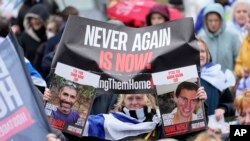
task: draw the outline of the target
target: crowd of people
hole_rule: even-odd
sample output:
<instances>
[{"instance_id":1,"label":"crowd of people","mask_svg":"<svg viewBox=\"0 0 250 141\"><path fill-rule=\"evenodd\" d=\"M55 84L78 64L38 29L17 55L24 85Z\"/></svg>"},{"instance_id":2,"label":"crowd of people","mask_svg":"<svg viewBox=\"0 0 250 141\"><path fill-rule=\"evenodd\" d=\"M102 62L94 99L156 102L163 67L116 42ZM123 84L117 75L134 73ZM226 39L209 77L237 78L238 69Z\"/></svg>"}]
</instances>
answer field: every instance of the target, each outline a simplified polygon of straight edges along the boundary
<instances>
[{"instance_id":1,"label":"crowd of people","mask_svg":"<svg viewBox=\"0 0 250 141\"><path fill-rule=\"evenodd\" d=\"M217 120L229 117L236 117L237 124L246 125L250 125L250 93L249 91L250 85L250 3L246 0L214 0L203 6L199 7L195 16L193 14L194 22L194 29L197 39L197 48L200 52L200 86L194 83L183 82L178 87L174 95L177 106L171 113L174 117L171 123L176 124L182 121L191 121L198 118L193 112L202 101L206 110L206 116L215 115ZM52 10L50 5L43 1L35 0L24 0L17 16L9 16L0 15L0 42L5 38L10 30L15 34L25 56L28 69L30 73L35 86L43 93L43 100L47 101L51 98L49 89L45 88L49 85L51 76L50 71L50 67L58 44L62 36L65 25L69 15L79 15L78 9L72 6L66 6L63 11L56 10ZM102 106L92 105L91 114L87 120L88 129L84 135L92 136L95 141L102 131L91 132L91 130L98 129L102 129L99 123L95 123L93 119L100 120L100 112L103 117L111 118L115 116L125 115L128 120L136 120L132 122L140 122L145 129L139 133L138 128L134 128L133 134L127 133L126 137L121 135L113 129L109 133L111 137L102 139L133 140L143 139L150 136L152 140L156 140L162 136L158 129L160 124L157 103L155 97L150 94L129 94L111 95L107 97L101 94L96 94L97 96L93 103L102 101ZM76 123L80 115L71 109L77 98L77 88L67 85L62 87L58 91L58 96L60 100L60 104L57 110L51 114L54 118ZM144 26L152 26L173 20L173 8L179 10L169 3L157 3L151 9L145 18ZM195 141L210 139L217 140L229 140L229 136L218 135L207 130L201 134L197 133L191 136L198 135ZM109 16L107 22L124 26L134 26L130 24ZM185 8L188 2L183 1L184 11L178 11L183 14L177 18L188 17L190 13ZM55 134L48 134L48 141L60 140ZM65 134L66 140L80 140L82 139ZM158 134L152 137L151 130L156 130ZM181 136L176 138L182 140L188 139ZM113 122L109 122L110 126L114 126ZM113 107L112 112L110 112L110 107ZM131 130L127 125L122 125ZM126 132L125 128L124 130L118 132ZM105 105L103 101L108 101Z\"/></svg>"}]
</instances>

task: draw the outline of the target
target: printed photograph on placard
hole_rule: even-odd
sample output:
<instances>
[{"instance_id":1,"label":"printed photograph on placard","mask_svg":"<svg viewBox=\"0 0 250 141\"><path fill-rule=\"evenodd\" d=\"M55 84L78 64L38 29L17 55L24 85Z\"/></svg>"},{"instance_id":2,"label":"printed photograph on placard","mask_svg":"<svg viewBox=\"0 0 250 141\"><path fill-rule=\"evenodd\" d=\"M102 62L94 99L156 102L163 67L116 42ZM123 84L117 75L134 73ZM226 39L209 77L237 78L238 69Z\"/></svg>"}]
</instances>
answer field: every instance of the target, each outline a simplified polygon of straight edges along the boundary
<instances>
[{"instance_id":1,"label":"printed photograph on placard","mask_svg":"<svg viewBox=\"0 0 250 141\"><path fill-rule=\"evenodd\" d=\"M166 93L160 94L158 94L158 101L162 118L163 122L163 128L165 137L166 136L171 136L176 135L183 134L205 128L205 118L204 111L203 102L197 98L196 97L197 91L199 87L199 86L195 80L194 82L189 80L190 81L185 81L178 83L177 84L175 91L166 91ZM164 85L162 86L158 86L157 89L164 89ZM169 86L165 86L166 88Z\"/></svg>"},{"instance_id":2,"label":"printed photograph on placard","mask_svg":"<svg viewBox=\"0 0 250 141\"><path fill-rule=\"evenodd\" d=\"M168 137L187 133L200 130L206 128L205 116L204 105L204 101L199 99L197 96L197 94L199 87L199 80L197 72L196 67L191 66L187 67L179 68L163 72L155 75L166 75L166 81L161 83L160 85L156 85L157 97L160 111L163 123L163 132L165 137Z\"/></svg>"},{"instance_id":3,"label":"printed photograph on placard","mask_svg":"<svg viewBox=\"0 0 250 141\"><path fill-rule=\"evenodd\" d=\"M74 68L70 66L60 63L57 67L54 75L51 82L50 92L51 94L51 99L47 102L45 107L46 113L49 119L50 124L55 128L74 135L78 136L82 135L85 123L88 116L89 110L91 106L93 97L94 97L94 93L95 87L91 86L92 85L84 82L88 82L83 79L90 79L87 77L91 77L88 72ZM58 73L58 70L63 71ZM95 76L94 74L91 75ZM95 78L92 79L95 80Z\"/></svg>"}]
</instances>

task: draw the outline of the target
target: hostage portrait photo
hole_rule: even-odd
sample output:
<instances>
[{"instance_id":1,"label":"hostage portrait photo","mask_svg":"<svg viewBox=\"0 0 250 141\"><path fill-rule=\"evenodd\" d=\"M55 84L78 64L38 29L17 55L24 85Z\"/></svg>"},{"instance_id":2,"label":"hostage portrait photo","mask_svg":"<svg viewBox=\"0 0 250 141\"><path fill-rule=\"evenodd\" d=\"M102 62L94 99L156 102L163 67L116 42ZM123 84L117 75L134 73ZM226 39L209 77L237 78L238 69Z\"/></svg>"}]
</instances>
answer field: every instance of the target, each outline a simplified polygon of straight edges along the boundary
<instances>
[{"instance_id":1,"label":"hostage portrait photo","mask_svg":"<svg viewBox=\"0 0 250 141\"><path fill-rule=\"evenodd\" d=\"M82 85L76 83L65 79L55 74L51 82L50 93L51 91L52 99L47 102L45 107L46 113L52 126L53 127L66 132L70 132L71 130L78 129L76 133L76 135L81 135L86 120L88 115L94 93L94 89L92 86ZM70 129L74 127L76 128L72 129Z\"/></svg>"},{"instance_id":2,"label":"hostage portrait photo","mask_svg":"<svg viewBox=\"0 0 250 141\"><path fill-rule=\"evenodd\" d=\"M158 97L157 95L159 106L159 107L162 118L165 135L169 136L174 135L186 133L198 128L202 128L206 126L204 121L205 119L203 105L203 101L198 99L197 96L197 92L199 88L199 86L197 83L197 79L191 79L193 80L183 81L178 83L166 85L156 86ZM182 128L179 127L182 126Z\"/></svg>"}]
</instances>

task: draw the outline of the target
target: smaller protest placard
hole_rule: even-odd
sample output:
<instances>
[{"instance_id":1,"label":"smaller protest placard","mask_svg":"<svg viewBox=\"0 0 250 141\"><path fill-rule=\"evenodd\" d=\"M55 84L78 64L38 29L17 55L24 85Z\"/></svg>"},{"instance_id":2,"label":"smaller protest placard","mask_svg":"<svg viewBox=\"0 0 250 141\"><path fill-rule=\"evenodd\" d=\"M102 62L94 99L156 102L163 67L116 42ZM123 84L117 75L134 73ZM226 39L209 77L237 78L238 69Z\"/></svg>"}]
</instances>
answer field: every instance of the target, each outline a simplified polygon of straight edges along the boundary
<instances>
[{"instance_id":1,"label":"smaller protest placard","mask_svg":"<svg viewBox=\"0 0 250 141\"><path fill-rule=\"evenodd\" d=\"M198 82L199 82L198 74L196 65L189 66L173 69L153 74L153 80L156 86L157 94L158 101L163 123L163 128L164 136L167 137L184 134L195 131L203 130L206 126L204 109L203 102L197 98L197 93L199 86ZM160 77L166 79L157 79Z\"/></svg>"},{"instance_id":2,"label":"smaller protest placard","mask_svg":"<svg viewBox=\"0 0 250 141\"><path fill-rule=\"evenodd\" d=\"M94 90L97 86L99 82L100 77L97 75L77 68L58 62L55 71L54 75L52 79L50 89L52 97L46 104L45 108L50 124L55 128L63 131L77 136L81 136L84 128L85 122L88 116L89 110L91 106L94 95Z\"/></svg>"}]
</instances>

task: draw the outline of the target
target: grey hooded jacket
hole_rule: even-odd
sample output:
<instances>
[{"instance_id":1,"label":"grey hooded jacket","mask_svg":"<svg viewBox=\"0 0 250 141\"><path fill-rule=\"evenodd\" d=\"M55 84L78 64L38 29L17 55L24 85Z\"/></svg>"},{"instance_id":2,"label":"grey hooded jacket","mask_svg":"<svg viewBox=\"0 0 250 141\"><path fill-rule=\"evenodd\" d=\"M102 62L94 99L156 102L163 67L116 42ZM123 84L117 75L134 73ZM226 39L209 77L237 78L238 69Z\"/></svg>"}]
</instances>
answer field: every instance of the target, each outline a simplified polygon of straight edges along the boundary
<instances>
[{"instance_id":1,"label":"grey hooded jacket","mask_svg":"<svg viewBox=\"0 0 250 141\"><path fill-rule=\"evenodd\" d=\"M218 31L213 33L209 31L206 24L204 24L204 28L203 29L198 36L199 37L201 38L206 42L212 58L212 62L216 64L220 64L222 67L223 72L227 69L233 71L236 57L237 57L241 44L239 39L235 33L230 31L226 29L226 27L224 19L224 11L223 7L219 4L218 3L214 3L209 5L205 8L203 19L204 23L206 23L206 16L210 13L217 13L221 18L221 23L220 27Z\"/></svg>"}]
</instances>

